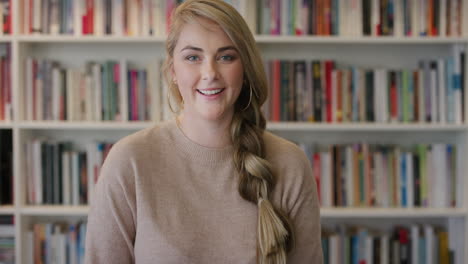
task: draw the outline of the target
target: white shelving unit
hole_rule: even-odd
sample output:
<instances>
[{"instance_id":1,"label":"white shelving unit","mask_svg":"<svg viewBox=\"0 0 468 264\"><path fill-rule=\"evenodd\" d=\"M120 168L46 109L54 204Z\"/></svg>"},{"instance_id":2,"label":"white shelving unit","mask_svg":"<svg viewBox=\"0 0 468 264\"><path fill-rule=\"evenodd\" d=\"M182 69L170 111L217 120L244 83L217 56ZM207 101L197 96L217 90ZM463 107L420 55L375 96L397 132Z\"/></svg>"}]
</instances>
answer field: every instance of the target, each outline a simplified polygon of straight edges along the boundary
<instances>
[{"instance_id":1,"label":"white shelving unit","mask_svg":"<svg viewBox=\"0 0 468 264\"><path fill-rule=\"evenodd\" d=\"M321 216L328 219L331 218L335 218L339 219L344 218L390 218L402 218L406 219L417 218L430 218L453 217L464 217L467 213L464 208L458 209L434 209L418 208L414 209L398 208L379 208L365 209L357 208L359 209L351 208L336 208L332 209L321 209Z\"/></svg>"},{"instance_id":2,"label":"white shelving unit","mask_svg":"<svg viewBox=\"0 0 468 264\"><path fill-rule=\"evenodd\" d=\"M11 129L13 128L13 124L9 123L1 123L0 121L0 129Z\"/></svg>"},{"instance_id":3,"label":"white shelving unit","mask_svg":"<svg viewBox=\"0 0 468 264\"><path fill-rule=\"evenodd\" d=\"M332 44L332 43L345 44L423 44L428 42L440 44L467 43L468 37L391 37L387 36L377 37L362 37L358 38L354 37L322 36L280 36L258 35L254 37L258 43L265 43L270 44L279 43L298 44L311 43L315 44L320 43L325 43ZM54 42L58 43L69 42L79 42L114 43L118 42L131 43L164 43L165 39L164 37L125 36L81 36L79 37L67 35L20 35L13 37L7 37L1 41L5 42L12 39L16 39L22 42L30 42L34 43L41 42Z\"/></svg>"},{"instance_id":4,"label":"white shelving unit","mask_svg":"<svg viewBox=\"0 0 468 264\"><path fill-rule=\"evenodd\" d=\"M427 43L429 40L433 43L445 44L460 43L465 43L468 39L465 37L394 37L390 36L374 37L369 36L361 37L351 37L329 36L280 36L282 37L261 35L256 37L257 43L289 43L293 44L302 43L322 43L355 44L416 44Z\"/></svg>"},{"instance_id":5,"label":"white shelving unit","mask_svg":"<svg viewBox=\"0 0 468 264\"><path fill-rule=\"evenodd\" d=\"M459 125L449 124L445 125L429 124L387 124L365 123L356 124L350 123L334 123L328 124L324 123L320 124L316 123L300 122L283 122L277 123L271 122L267 124L267 129L275 131L277 130L288 131L363 131L405 131L410 132L417 131L421 132L438 131L462 131L468 128L466 125Z\"/></svg>"},{"instance_id":6,"label":"white shelving unit","mask_svg":"<svg viewBox=\"0 0 468 264\"><path fill-rule=\"evenodd\" d=\"M465 208L432 209L422 208L414 208L412 209L402 208L324 208L321 211L321 217L326 219L337 218L401 218L416 218L420 217L429 218L452 217L464 217L467 212ZM86 216L89 210L89 206L62 206L46 205L44 206L23 206L20 210L20 214L24 216ZM5 207L0 210L0 214L11 214L16 210L12 207Z\"/></svg>"},{"instance_id":7,"label":"white shelving unit","mask_svg":"<svg viewBox=\"0 0 468 264\"><path fill-rule=\"evenodd\" d=\"M97 130L101 129L120 130L138 130L146 128L154 125L154 123L148 122L141 122L137 121L133 122L56 122L52 121L50 122L22 122L18 123L17 127L24 129L53 129L74 130L78 129L87 130Z\"/></svg>"},{"instance_id":8,"label":"white shelving unit","mask_svg":"<svg viewBox=\"0 0 468 264\"><path fill-rule=\"evenodd\" d=\"M71 139L79 143L89 140L115 140L141 129L152 126L153 122L30 122L22 120L23 112L24 59L28 56L33 56L58 60L66 66L80 65L89 60L97 60L127 58L136 64L148 62L149 59L160 58L164 55L164 37L140 37L48 36L14 34L10 36L0 36L0 43L10 43L12 51L12 93L14 105L14 119L10 122L0 122L0 129L11 129L13 133L14 204L10 206L0 206L0 215L14 215L16 232L16 263L23 263L25 233L36 220L64 220L85 219L89 210L88 206L31 206L26 204L25 159L22 151L24 143L31 138L44 135L61 139ZM368 67L409 68L416 68L418 60L427 57L436 58L450 55L451 45L461 43L468 46L468 37L449 38L421 37L408 38L378 37L351 38L345 37L327 37L257 36L256 39L265 58L296 59L333 59L344 64ZM364 123L315 124L299 122L268 123L267 128L273 132L288 139L301 142L340 143L364 141L378 143L388 143L411 144L419 142L440 142L457 144L459 169L463 174L460 190L468 190L467 156L468 152L468 124L457 125L447 124L386 124ZM468 263L468 195L463 195L460 207L443 209L357 208L322 208L321 215L324 225L337 222L362 223L378 226L392 226L396 223L427 222L446 226L448 230L457 230L457 241L462 241L457 250L457 264ZM13 32L19 32L20 24L18 1L13 1ZM464 101L466 106L468 93L466 89ZM464 87L468 90L468 81ZM468 112L465 107L465 118Z\"/></svg>"},{"instance_id":9,"label":"white shelving unit","mask_svg":"<svg viewBox=\"0 0 468 264\"><path fill-rule=\"evenodd\" d=\"M11 215L15 213L15 209L14 206L1 206L0 209L0 215Z\"/></svg>"},{"instance_id":10,"label":"white shelving unit","mask_svg":"<svg viewBox=\"0 0 468 264\"><path fill-rule=\"evenodd\" d=\"M25 216L85 216L88 214L89 208L88 206L26 206L21 209L21 214Z\"/></svg>"},{"instance_id":11,"label":"white shelving unit","mask_svg":"<svg viewBox=\"0 0 468 264\"><path fill-rule=\"evenodd\" d=\"M270 122L266 125L268 130L277 131L356 131L405 131L409 132L416 131L422 132L441 131L463 131L468 129L468 125L462 125L448 124L444 125L430 124L386 124L364 123L357 124L347 123L322 124L318 123L300 122ZM17 127L23 129L98 129L112 129L121 130L119 129L135 130L144 129L155 124L149 121L116 122L78 122L56 121L30 122L21 121L14 124L3 124L3 126L8 128Z\"/></svg>"}]
</instances>

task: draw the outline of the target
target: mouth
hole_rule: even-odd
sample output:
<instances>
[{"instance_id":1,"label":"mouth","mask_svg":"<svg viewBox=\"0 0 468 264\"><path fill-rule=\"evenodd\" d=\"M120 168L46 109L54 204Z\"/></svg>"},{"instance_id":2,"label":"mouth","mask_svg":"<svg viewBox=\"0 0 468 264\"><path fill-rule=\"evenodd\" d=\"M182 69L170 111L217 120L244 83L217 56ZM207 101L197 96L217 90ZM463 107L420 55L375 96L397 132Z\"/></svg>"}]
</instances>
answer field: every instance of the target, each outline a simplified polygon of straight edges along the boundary
<instances>
[{"instance_id":1,"label":"mouth","mask_svg":"<svg viewBox=\"0 0 468 264\"><path fill-rule=\"evenodd\" d=\"M224 88L220 88L218 89L213 89L201 90L197 89L197 92L203 95L208 96L213 96L221 93L226 89Z\"/></svg>"}]
</instances>

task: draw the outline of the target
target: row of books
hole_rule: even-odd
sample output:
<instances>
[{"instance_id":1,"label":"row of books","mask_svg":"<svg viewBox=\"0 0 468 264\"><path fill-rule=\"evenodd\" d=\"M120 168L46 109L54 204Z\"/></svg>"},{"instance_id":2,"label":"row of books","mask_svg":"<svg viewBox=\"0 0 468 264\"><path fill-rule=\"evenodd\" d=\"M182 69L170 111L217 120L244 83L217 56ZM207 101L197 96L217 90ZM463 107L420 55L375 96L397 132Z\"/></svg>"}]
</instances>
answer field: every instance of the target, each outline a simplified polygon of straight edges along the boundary
<instances>
[{"instance_id":1,"label":"row of books","mask_svg":"<svg viewBox=\"0 0 468 264\"><path fill-rule=\"evenodd\" d=\"M312 162L313 176L317 183L321 207L330 207L334 206L351 207L420 207L445 208L459 206L458 201L460 193L457 185L459 181L457 170L457 154L455 146L441 143L427 144L419 144L412 146L376 145L365 143L348 144L325 146L317 146L304 144L300 145Z\"/></svg>"},{"instance_id":2,"label":"row of books","mask_svg":"<svg viewBox=\"0 0 468 264\"><path fill-rule=\"evenodd\" d=\"M94 62L88 62L82 67L78 69L64 69L58 62L45 59L35 59L30 57L26 59L26 75L24 99L25 105L24 120L57 120L80 121L142 121L149 120L160 121L162 113L161 109L162 95L160 84L160 61L155 61L144 67L133 67L125 60L115 61L111 60L102 63Z\"/></svg>"},{"instance_id":3,"label":"row of books","mask_svg":"<svg viewBox=\"0 0 468 264\"><path fill-rule=\"evenodd\" d=\"M11 4L12 0L0 0L0 21L1 25L0 30L0 36L6 34L11 34L12 30L12 11Z\"/></svg>"},{"instance_id":4,"label":"row of books","mask_svg":"<svg viewBox=\"0 0 468 264\"><path fill-rule=\"evenodd\" d=\"M421 122L462 124L464 117L465 70L466 54L461 45L453 45L453 55L447 58L421 61L419 69L375 69L340 66L339 62L328 60L299 61L273 60L265 62L271 94L263 109L268 120L275 121L350 122ZM142 69L130 66L127 60L107 61L103 63L89 62L80 69L64 69L59 62L29 58L26 61L26 77L24 99L25 103L24 120L108 121L165 120L170 116L166 95L168 87L161 81L160 60L155 60Z\"/></svg>"},{"instance_id":5,"label":"row of books","mask_svg":"<svg viewBox=\"0 0 468 264\"><path fill-rule=\"evenodd\" d=\"M306 0L302 1L276 0L224 0L236 8L245 19L254 33L272 35L307 35L376 36L453 36L468 35L468 18L463 15L468 8L465 0L451 0L447 1L425 0L412 1L400 0L352 0L348 1L330 0ZM104 35L109 34L135 36L163 36L167 34L172 12L182 0L119 0L115 1L107 0L80 1L66 0L43 0L41 1L29 1L23 5L23 33L91 35Z\"/></svg>"},{"instance_id":6,"label":"row of books","mask_svg":"<svg viewBox=\"0 0 468 264\"><path fill-rule=\"evenodd\" d=\"M368 264L379 263L383 264L400 263L425 263L434 264L438 263L443 264L455 263L455 254L454 245L449 240L449 232L444 228L434 226L427 224L422 225L412 225L408 227L402 226L395 227L391 232L380 232L364 227L350 227L340 226L335 230L330 231L326 230L322 230L322 246L324 258L324 264L338 264L345 263L356 264L363 263Z\"/></svg>"},{"instance_id":7,"label":"row of books","mask_svg":"<svg viewBox=\"0 0 468 264\"><path fill-rule=\"evenodd\" d=\"M326 146L317 146L303 143L299 145L311 160L313 176L317 183L321 207L343 206L348 207L456 207L459 191L456 186L458 181L456 147L448 144L420 144L408 147L389 145L370 145L366 143ZM87 204L92 198L92 192L99 175L100 168L113 144L91 142L85 145L85 151L77 151L70 141L60 142L43 139L35 139L25 144L27 192L27 200L29 204L57 204L70 205Z\"/></svg>"},{"instance_id":8,"label":"row of books","mask_svg":"<svg viewBox=\"0 0 468 264\"><path fill-rule=\"evenodd\" d=\"M457 0L440 1L432 0L416 0L412 1L400 0L312 0L298 1L276 0L260 0L256 2L260 5L258 16L259 32L263 34L282 35L303 35L378 36L460 36L463 29L466 35L468 24L466 16L467 12L461 12L466 9L467 1Z\"/></svg>"},{"instance_id":9,"label":"row of books","mask_svg":"<svg viewBox=\"0 0 468 264\"><path fill-rule=\"evenodd\" d=\"M56 223L39 223L33 224L32 229L26 232L25 247L25 252L27 252L24 257L24 263L29 264L67 263L72 264L79 264L84 263L85 243L86 237L87 223L82 221L77 223L64 223L60 222Z\"/></svg>"},{"instance_id":10,"label":"row of books","mask_svg":"<svg viewBox=\"0 0 468 264\"><path fill-rule=\"evenodd\" d=\"M7 215L0 215L0 263L7 264L14 264L15 256L15 232L13 216Z\"/></svg>"},{"instance_id":11,"label":"row of books","mask_svg":"<svg viewBox=\"0 0 468 264\"><path fill-rule=\"evenodd\" d=\"M12 151L13 153L12 144L12 129L0 129L0 205L9 205L13 204L13 191L12 193L13 185L13 158Z\"/></svg>"},{"instance_id":12,"label":"row of books","mask_svg":"<svg viewBox=\"0 0 468 264\"><path fill-rule=\"evenodd\" d=\"M168 33L171 16L173 11L177 5L184 1L178 0L90 0L85 1L69 0L42 0L40 1L29 1L23 5L23 26L22 31L26 34L51 34L92 35L98 36L107 35L146 36L164 36ZM226 0L239 10L245 16L249 15L252 26L255 26L255 1L249 0Z\"/></svg>"},{"instance_id":13,"label":"row of books","mask_svg":"<svg viewBox=\"0 0 468 264\"><path fill-rule=\"evenodd\" d=\"M101 166L113 144L109 143L93 142L86 144L85 150L79 150L69 141L55 141L44 139L35 139L25 144L26 170L27 194L27 203L36 205L45 204L78 205L84 205L91 201L95 184L98 178Z\"/></svg>"},{"instance_id":14,"label":"row of books","mask_svg":"<svg viewBox=\"0 0 468 264\"><path fill-rule=\"evenodd\" d=\"M11 66L11 48L10 44L0 44L0 121L10 121L13 119L12 112L12 103Z\"/></svg>"},{"instance_id":15,"label":"row of books","mask_svg":"<svg viewBox=\"0 0 468 264\"><path fill-rule=\"evenodd\" d=\"M263 107L267 119L271 121L350 122L415 122L448 123L461 124L464 119L463 113L464 105L463 101L465 89L465 65L466 58L465 51L460 45L455 45L453 49L453 56L444 59L424 60L420 61L418 69L394 69L350 67L331 60L294 61L286 60L270 60L265 63L270 89L270 97Z\"/></svg>"}]
</instances>

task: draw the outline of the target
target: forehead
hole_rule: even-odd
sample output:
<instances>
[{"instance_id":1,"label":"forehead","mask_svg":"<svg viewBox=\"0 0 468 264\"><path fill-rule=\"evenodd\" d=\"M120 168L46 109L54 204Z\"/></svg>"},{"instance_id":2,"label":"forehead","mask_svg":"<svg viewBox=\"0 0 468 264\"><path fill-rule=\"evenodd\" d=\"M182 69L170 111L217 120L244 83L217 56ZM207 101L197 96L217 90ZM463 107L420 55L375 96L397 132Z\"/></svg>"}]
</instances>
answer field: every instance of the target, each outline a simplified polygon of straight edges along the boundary
<instances>
[{"instance_id":1,"label":"forehead","mask_svg":"<svg viewBox=\"0 0 468 264\"><path fill-rule=\"evenodd\" d=\"M183 26L178 39L176 46L176 51L178 51L187 45L189 45L202 48L204 50L215 50L220 47L233 45L233 43L227 35L218 24L215 23L210 20L200 18L193 22L187 23Z\"/></svg>"}]
</instances>

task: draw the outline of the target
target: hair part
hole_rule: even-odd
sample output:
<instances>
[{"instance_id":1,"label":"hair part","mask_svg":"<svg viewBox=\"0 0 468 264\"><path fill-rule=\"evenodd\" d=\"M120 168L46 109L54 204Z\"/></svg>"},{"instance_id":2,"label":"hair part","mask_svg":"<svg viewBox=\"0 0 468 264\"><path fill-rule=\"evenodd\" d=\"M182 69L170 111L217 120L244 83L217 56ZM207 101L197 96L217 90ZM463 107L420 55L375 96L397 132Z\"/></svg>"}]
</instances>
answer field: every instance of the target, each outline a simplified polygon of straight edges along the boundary
<instances>
[{"instance_id":1,"label":"hair part","mask_svg":"<svg viewBox=\"0 0 468 264\"><path fill-rule=\"evenodd\" d=\"M230 130L231 138L234 148L234 163L239 175L238 191L242 198L258 205L257 251L258 263L265 264L281 264L286 263L287 252L291 250L294 245L294 235L292 223L281 209L277 208L268 200L276 182L276 178L272 172L270 163L265 159L266 154L263 137L266 124L261 108L268 95L268 85L261 57L254 38L245 21L235 8L220 0L188 0L177 7L172 15L170 29L166 43L166 59L163 66L163 73L170 92L177 105L175 112L179 112L183 107L183 100L177 86L172 80L173 59L175 47L183 27L186 23L202 23L200 17L217 23L231 40L238 51L244 70L244 81L238 98L235 104L235 108Z\"/></svg>"}]
</instances>

